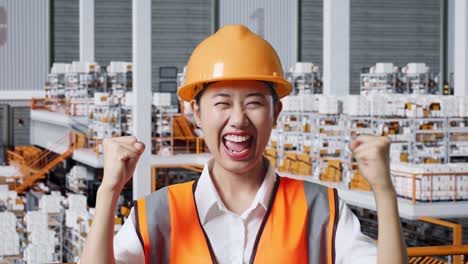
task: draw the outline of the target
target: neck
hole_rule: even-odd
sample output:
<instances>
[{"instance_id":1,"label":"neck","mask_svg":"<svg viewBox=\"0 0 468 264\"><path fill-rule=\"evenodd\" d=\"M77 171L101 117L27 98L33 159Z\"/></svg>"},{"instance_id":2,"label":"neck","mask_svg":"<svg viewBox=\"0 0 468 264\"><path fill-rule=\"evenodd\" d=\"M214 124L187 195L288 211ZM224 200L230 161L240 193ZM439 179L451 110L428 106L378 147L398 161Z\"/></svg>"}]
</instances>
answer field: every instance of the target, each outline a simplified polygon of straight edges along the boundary
<instances>
[{"instance_id":1,"label":"neck","mask_svg":"<svg viewBox=\"0 0 468 264\"><path fill-rule=\"evenodd\" d=\"M264 179L267 169L267 162L262 158L253 169L245 173L239 174L226 170L215 162L210 173L214 184L221 198L228 209L235 213L240 214L250 206Z\"/></svg>"}]
</instances>

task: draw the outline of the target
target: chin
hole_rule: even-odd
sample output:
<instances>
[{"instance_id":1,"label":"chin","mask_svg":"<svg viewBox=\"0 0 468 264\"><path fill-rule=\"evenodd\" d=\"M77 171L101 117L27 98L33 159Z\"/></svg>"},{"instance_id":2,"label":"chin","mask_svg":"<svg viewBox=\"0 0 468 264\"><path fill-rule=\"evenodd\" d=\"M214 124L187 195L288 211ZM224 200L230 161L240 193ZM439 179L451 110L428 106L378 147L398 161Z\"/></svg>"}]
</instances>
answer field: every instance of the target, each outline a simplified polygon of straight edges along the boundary
<instances>
[{"instance_id":1,"label":"chin","mask_svg":"<svg viewBox=\"0 0 468 264\"><path fill-rule=\"evenodd\" d=\"M248 159L242 160L233 160L228 157L223 157L219 159L216 159L216 162L224 169L232 173L237 174L244 174L254 169L257 164L262 160L262 156L257 157L253 157Z\"/></svg>"}]
</instances>

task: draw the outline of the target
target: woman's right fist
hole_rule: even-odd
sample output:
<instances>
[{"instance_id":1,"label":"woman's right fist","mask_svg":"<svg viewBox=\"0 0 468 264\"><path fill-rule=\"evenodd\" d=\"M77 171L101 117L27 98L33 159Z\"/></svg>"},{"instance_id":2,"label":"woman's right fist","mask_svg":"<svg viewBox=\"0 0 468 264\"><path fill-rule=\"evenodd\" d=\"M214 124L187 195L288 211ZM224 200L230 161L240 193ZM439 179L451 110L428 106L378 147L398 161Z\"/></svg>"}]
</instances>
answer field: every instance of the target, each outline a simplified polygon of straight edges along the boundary
<instances>
[{"instance_id":1,"label":"woman's right fist","mask_svg":"<svg viewBox=\"0 0 468 264\"><path fill-rule=\"evenodd\" d=\"M145 145L137 140L135 136L128 136L124 137L106 138L103 141L104 169L104 177L100 186L117 193L120 193L124 186L133 175L137 163L139 158L145 149Z\"/></svg>"}]
</instances>

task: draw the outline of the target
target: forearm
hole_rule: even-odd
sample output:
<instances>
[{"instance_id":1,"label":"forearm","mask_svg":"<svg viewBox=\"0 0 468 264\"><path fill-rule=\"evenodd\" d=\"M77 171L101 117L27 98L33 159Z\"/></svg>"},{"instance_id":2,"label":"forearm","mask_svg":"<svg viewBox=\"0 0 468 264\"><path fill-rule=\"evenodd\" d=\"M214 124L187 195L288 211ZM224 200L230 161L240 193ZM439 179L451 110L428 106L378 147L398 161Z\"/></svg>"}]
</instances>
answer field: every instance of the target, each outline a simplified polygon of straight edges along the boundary
<instances>
[{"instance_id":1,"label":"forearm","mask_svg":"<svg viewBox=\"0 0 468 264\"><path fill-rule=\"evenodd\" d=\"M378 221L378 264L391 263L408 263L407 251L405 242L402 234L401 225L399 219L396 194L395 190L393 188L390 190L376 192L374 191L376 201Z\"/></svg>"},{"instance_id":2,"label":"forearm","mask_svg":"<svg viewBox=\"0 0 468 264\"><path fill-rule=\"evenodd\" d=\"M95 213L91 227L86 240L80 261L81 264L96 263L115 263L113 248L114 224L116 202L118 195L110 191L99 188L97 193Z\"/></svg>"}]
</instances>

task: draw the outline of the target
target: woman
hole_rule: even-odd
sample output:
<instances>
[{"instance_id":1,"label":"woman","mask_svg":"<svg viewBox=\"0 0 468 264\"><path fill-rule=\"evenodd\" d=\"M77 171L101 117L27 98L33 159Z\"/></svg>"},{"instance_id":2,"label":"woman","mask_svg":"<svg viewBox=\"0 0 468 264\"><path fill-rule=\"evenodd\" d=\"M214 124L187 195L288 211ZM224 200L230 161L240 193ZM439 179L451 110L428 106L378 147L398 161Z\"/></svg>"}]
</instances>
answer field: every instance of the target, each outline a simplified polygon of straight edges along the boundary
<instances>
[{"instance_id":1,"label":"woman","mask_svg":"<svg viewBox=\"0 0 468 264\"><path fill-rule=\"evenodd\" d=\"M372 186L378 210L379 240L378 245L361 233L359 222L343 201L338 198L336 190L311 183L276 176L274 169L262 155L282 107L279 99L291 92L291 84L284 80L281 63L274 49L264 40L243 26L232 25L224 27L201 43L194 51L188 63L186 81L177 94L184 100L189 101L198 126L203 130L205 141L213 157L206 165L199 180L162 189L137 201L129 218L117 235L113 239L113 215L117 198L124 185L130 178L144 146L133 137L109 139L104 142L105 175L98 192L95 217L82 254L81 263L323 263L407 263L406 249L400 228L395 191L389 175L389 141L388 137L358 136L349 146L357 160L360 171Z\"/></svg>"}]
</instances>

